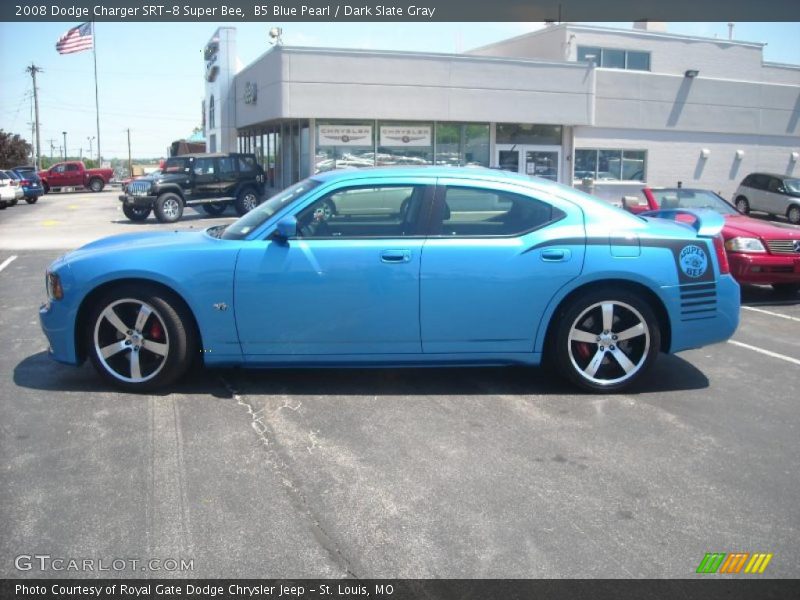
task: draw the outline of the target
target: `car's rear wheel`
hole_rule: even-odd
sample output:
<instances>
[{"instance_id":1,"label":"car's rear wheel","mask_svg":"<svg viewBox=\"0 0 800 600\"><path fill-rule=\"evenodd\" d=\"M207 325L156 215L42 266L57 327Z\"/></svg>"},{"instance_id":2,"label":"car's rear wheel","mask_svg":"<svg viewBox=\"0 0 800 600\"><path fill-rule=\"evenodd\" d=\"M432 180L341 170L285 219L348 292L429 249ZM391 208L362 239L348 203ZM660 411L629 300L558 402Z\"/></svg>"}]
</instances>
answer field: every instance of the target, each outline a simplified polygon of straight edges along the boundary
<instances>
[{"instance_id":1,"label":"car's rear wheel","mask_svg":"<svg viewBox=\"0 0 800 600\"><path fill-rule=\"evenodd\" d=\"M571 381L584 389L595 392L619 391L632 385L652 366L660 347L660 333L658 321L648 303L632 292L602 288L581 295L570 302L560 313L555 339L555 356L561 372Z\"/></svg>"},{"instance_id":2,"label":"car's rear wheel","mask_svg":"<svg viewBox=\"0 0 800 600\"><path fill-rule=\"evenodd\" d=\"M139 207L135 206L123 205L123 212L128 219L132 221L138 222L145 221L149 216L151 212L151 207Z\"/></svg>"},{"instance_id":3,"label":"car's rear wheel","mask_svg":"<svg viewBox=\"0 0 800 600\"><path fill-rule=\"evenodd\" d=\"M771 286L777 293L786 295L795 294L800 290L800 283L776 283Z\"/></svg>"},{"instance_id":4,"label":"car's rear wheel","mask_svg":"<svg viewBox=\"0 0 800 600\"><path fill-rule=\"evenodd\" d=\"M246 188L240 192L234 204L237 213L242 216L259 205L259 197L255 190L251 188Z\"/></svg>"},{"instance_id":5,"label":"car's rear wheel","mask_svg":"<svg viewBox=\"0 0 800 600\"><path fill-rule=\"evenodd\" d=\"M207 203L202 205L203 210L210 216L218 216L224 213L227 207L227 203L223 202L216 202L212 203Z\"/></svg>"},{"instance_id":6,"label":"car's rear wheel","mask_svg":"<svg viewBox=\"0 0 800 600\"><path fill-rule=\"evenodd\" d=\"M128 391L141 392L153 390L172 383L184 374L191 364L197 341L192 319L181 302L171 294L156 287L123 285L104 295L92 308L86 330L86 347L94 367L106 380Z\"/></svg>"},{"instance_id":7,"label":"car's rear wheel","mask_svg":"<svg viewBox=\"0 0 800 600\"><path fill-rule=\"evenodd\" d=\"M157 198L155 204L155 215L158 221L162 223L170 223L177 222L181 218L183 211L183 201L181 197L174 193L164 193Z\"/></svg>"},{"instance_id":8,"label":"car's rear wheel","mask_svg":"<svg viewBox=\"0 0 800 600\"><path fill-rule=\"evenodd\" d=\"M750 208L749 202L747 198L743 196L738 196L735 201L735 205L737 209L740 212L744 214L749 214Z\"/></svg>"},{"instance_id":9,"label":"car's rear wheel","mask_svg":"<svg viewBox=\"0 0 800 600\"><path fill-rule=\"evenodd\" d=\"M104 180L97 178L92 178L89 183L89 188L91 191L96 193L102 191L104 187Z\"/></svg>"},{"instance_id":10,"label":"car's rear wheel","mask_svg":"<svg viewBox=\"0 0 800 600\"><path fill-rule=\"evenodd\" d=\"M800 205L792 205L787 209L786 216L788 221L793 224L800 224Z\"/></svg>"},{"instance_id":11,"label":"car's rear wheel","mask_svg":"<svg viewBox=\"0 0 800 600\"><path fill-rule=\"evenodd\" d=\"M34 204L37 202L38 198L39 197L26 197L25 199L28 204Z\"/></svg>"}]
</instances>

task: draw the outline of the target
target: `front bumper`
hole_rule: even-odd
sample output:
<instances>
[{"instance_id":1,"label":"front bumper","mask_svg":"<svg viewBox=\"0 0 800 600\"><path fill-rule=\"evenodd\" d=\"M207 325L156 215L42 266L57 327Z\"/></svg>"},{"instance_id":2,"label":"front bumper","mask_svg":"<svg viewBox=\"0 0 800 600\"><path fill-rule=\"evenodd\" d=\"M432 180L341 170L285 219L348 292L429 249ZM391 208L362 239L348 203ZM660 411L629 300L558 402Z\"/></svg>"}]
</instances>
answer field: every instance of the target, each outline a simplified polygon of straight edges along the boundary
<instances>
[{"instance_id":1,"label":"front bumper","mask_svg":"<svg viewBox=\"0 0 800 600\"><path fill-rule=\"evenodd\" d=\"M152 206L157 196L147 195L139 195L121 194L118 198L121 203L126 206L130 206L140 208L146 208Z\"/></svg>"},{"instance_id":2,"label":"front bumper","mask_svg":"<svg viewBox=\"0 0 800 600\"><path fill-rule=\"evenodd\" d=\"M77 365L81 362L76 354L75 333L73 325L74 319L69 306L62 301L51 301L42 305L39 310L40 325L49 343L48 351L51 358L59 362L72 365Z\"/></svg>"},{"instance_id":3,"label":"front bumper","mask_svg":"<svg viewBox=\"0 0 800 600\"><path fill-rule=\"evenodd\" d=\"M768 254L750 254L729 252L728 257L732 274L739 283L753 284L800 283L800 256L779 256Z\"/></svg>"}]
</instances>

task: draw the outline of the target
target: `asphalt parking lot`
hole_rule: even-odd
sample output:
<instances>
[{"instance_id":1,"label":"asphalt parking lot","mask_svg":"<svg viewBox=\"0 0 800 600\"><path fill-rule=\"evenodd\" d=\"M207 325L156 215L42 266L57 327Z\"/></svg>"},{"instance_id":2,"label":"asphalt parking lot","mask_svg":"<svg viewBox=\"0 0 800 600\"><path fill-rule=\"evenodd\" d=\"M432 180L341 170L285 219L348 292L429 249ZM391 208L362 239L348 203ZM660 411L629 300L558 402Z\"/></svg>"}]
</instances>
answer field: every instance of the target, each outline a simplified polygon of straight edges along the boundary
<instances>
[{"instance_id":1,"label":"asphalt parking lot","mask_svg":"<svg viewBox=\"0 0 800 600\"><path fill-rule=\"evenodd\" d=\"M797 388L800 377L800 298L779 297L767 288L744 289L741 326L731 342L661 358L637 393L609 396L581 394L541 369L480 369L199 371L164 395L125 395L105 386L88 365L76 369L50 362L36 313L44 297L44 268L63 251L104 235L167 225L129 223L119 210L115 193L49 195L34 205L20 205L0 212L0 369L0 577L128 576L255 577L691 577L706 552L773 552L766 577L800 577L800 411ZM123 570L100 573L15 568L18 555L129 561ZM130 560L192 559L193 571L153 571L130 567ZM172 229L196 228L233 219L233 212L214 220L187 209L187 217Z\"/></svg>"}]
</instances>

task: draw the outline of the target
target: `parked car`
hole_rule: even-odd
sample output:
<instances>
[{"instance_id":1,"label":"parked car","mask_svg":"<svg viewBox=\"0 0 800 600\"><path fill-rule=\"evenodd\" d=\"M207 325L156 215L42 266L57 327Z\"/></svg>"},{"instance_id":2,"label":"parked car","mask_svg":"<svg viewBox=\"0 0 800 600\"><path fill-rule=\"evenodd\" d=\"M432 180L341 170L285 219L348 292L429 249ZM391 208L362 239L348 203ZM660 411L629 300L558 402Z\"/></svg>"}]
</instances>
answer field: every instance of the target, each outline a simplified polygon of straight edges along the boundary
<instances>
[{"instance_id":1,"label":"parked car","mask_svg":"<svg viewBox=\"0 0 800 600\"><path fill-rule=\"evenodd\" d=\"M767 213L771 215L785 215L788 221L793 224L800 224L800 179L779 174L765 173L753 173L744 178L734 194L736 208L743 214L748 214L751 210Z\"/></svg>"},{"instance_id":2,"label":"parked car","mask_svg":"<svg viewBox=\"0 0 800 600\"><path fill-rule=\"evenodd\" d=\"M44 194L44 191L40 180L35 172L24 173L14 169L9 171L18 181L18 183L22 190L25 201L29 204L33 204L37 202L40 196Z\"/></svg>"},{"instance_id":3,"label":"parked car","mask_svg":"<svg viewBox=\"0 0 800 600\"><path fill-rule=\"evenodd\" d=\"M23 196L23 191L15 174L10 171L0 170L0 209L4 209L10 206L15 206Z\"/></svg>"},{"instance_id":4,"label":"parked car","mask_svg":"<svg viewBox=\"0 0 800 600\"><path fill-rule=\"evenodd\" d=\"M214 216L222 214L229 204L233 204L238 214L243 215L259 204L263 197L265 179L263 170L253 154L233 153L189 154L168 158L158 175L142 177L130 182L119 197L126 217L133 221L143 221L153 212L160 223L172 223L181 219L185 206L201 208L208 214Z\"/></svg>"},{"instance_id":5,"label":"parked car","mask_svg":"<svg viewBox=\"0 0 800 600\"><path fill-rule=\"evenodd\" d=\"M709 190L680 188L643 188L650 210L669 209L710 209L722 215L726 221L722 232L732 275L739 283L771 285L777 292L796 293L800 288L800 229L755 219L742 214L720 196Z\"/></svg>"},{"instance_id":6,"label":"parked car","mask_svg":"<svg viewBox=\"0 0 800 600\"><path fill-rule=\"evenodd\" d=\"M38 173L46 194L53 189L72 188L86 188L94 192L101 192L110 181L113 176L113 168L86 168L83 162L77 161L69 161L55 164L49 169Z\"/></svg>"},{"instance_id":7,"label":"parked car","mask_svg":"<svg viewBox=\"0 0 800 600\"><path fill-rule=\"evenodd\" d=\"M132 392L165 387L183 375L195 359L209 366L240 365L258 367L473 365L537 365L546 356L575 384L590 391L610 392L629 388L647 371L660 351L675 352L728 339L739 323L739 286L728 272L720 230L724 222L719 215L704 210L690 227L664 219L637 217L569 187L548 181L490 169L438 167L397 167L323 172L287 188L230 225L218 225L202 231L150 231L101 239L59 258L46 269L47 300L39 314L54 360L76 365L88 358L105 379Z\"/></svg>"}]
</instances>

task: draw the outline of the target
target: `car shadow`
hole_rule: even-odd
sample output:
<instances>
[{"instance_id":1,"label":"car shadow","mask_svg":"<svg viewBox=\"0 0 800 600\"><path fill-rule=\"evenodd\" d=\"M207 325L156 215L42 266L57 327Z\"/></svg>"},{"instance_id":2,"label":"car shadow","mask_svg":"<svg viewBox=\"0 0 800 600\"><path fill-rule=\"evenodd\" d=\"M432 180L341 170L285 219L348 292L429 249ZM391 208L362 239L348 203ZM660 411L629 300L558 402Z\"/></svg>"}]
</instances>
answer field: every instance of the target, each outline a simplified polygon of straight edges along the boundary
<instances>
[{"instance_id":1,"label":"car shadow","mask_svg":"<svg viewBox=\"0 0 800 600\"><path fill-rule=\"evenodd\" d=\"M311 395L335 396L460 395L574 395L583 393L546 367L468 367L388 368L344 368L208 369L196 367L179 383L158 391L156 395L178 394L229 397L233 394L298 396ZM56 392L120 392L100 378L89 364L73 367L53 362L44 351L23 359L14 369L13 380L18 387ZM648 374L626 394L639 394L703 389L709 386L708 378L693 365L678 356L661 354Z\"/></svg>"},{"instance_id":2,"label":"car shadow","mask_svg":"<svg viewBox=\"0 0 800 600\"><path fill-rule=\"evenodd\" d=\"M751 285L741 285L741 303L745 306L787 306L800 305L800 293L781 293L777 292L769 286Z\"/></svg>"}]
</instances>

